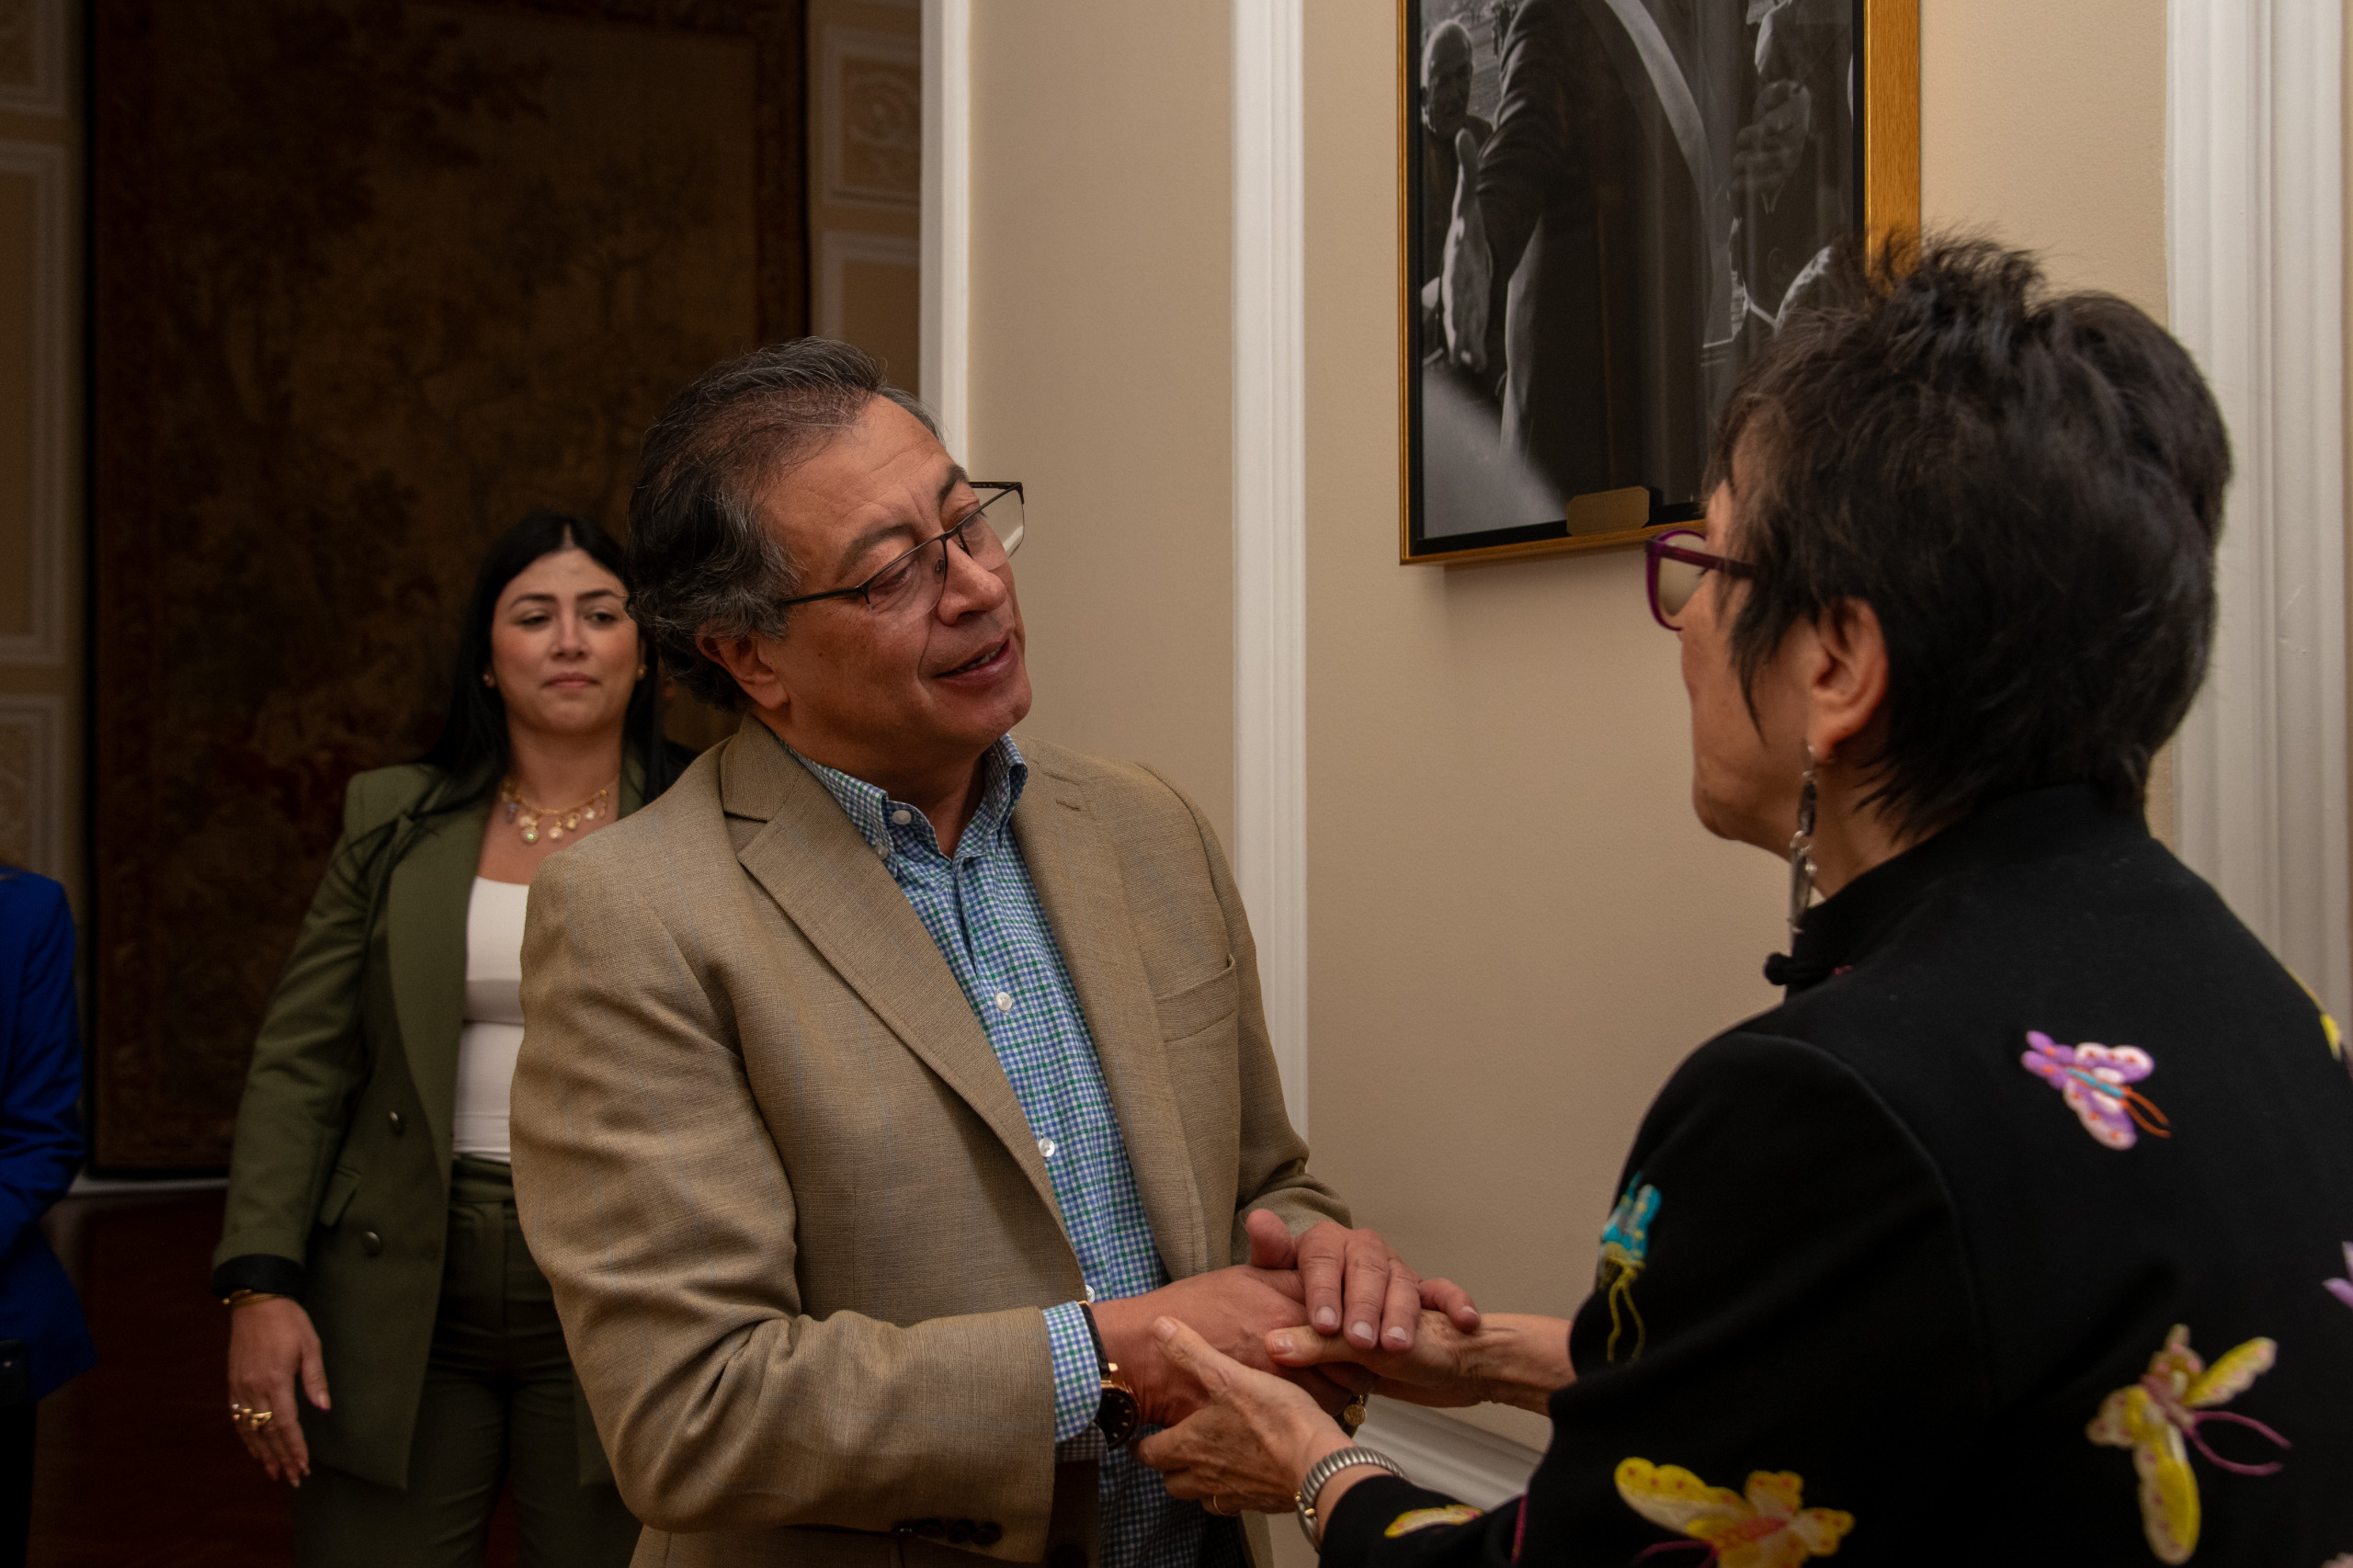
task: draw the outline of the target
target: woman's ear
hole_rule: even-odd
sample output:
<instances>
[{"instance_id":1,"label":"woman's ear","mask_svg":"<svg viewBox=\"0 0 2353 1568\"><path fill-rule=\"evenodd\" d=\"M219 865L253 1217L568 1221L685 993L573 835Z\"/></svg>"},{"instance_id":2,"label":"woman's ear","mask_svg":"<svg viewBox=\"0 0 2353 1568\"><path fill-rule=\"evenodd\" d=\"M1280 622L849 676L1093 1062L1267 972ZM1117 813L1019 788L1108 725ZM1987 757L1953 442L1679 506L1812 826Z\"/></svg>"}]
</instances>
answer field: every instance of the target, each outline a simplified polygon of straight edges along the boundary
<instances>
[{"instance_id":1,"label":"woman's ear","mask_svg":"<svg viewBox=\"0 0 2353 1568\"><path fill-rule=\"evenodd\" d=\"M1813 627L1813 657L1808 665L1804 694L1807 707L1806 741L1816 757L1829 759L1879 719L1889 690L1889 665L1884 636L1874 608L1862 599L1847 598L1827 607Z\"/></svg>"},{"instance_id":2,"label":"woman's ear","mask_svg":"<svg viewBox=\"0 0 2353 1568\"><path fill-rule=\"evenodd\" d=\"M773 658L773 641L746 635L723 639L703 634L697 639L698 651L730 675L756 707L773 713L790 708L790 695L783 677Z\"/></svg>"}]
</instances>

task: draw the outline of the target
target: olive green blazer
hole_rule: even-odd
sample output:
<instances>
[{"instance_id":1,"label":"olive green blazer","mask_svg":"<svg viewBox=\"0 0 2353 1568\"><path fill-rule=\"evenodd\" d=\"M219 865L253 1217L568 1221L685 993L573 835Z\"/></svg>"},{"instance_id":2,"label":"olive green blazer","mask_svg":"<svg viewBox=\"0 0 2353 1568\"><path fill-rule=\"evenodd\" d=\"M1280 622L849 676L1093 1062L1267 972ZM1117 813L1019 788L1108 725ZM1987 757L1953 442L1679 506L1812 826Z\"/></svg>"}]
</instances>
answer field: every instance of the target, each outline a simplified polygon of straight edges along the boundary
<instances>
[{"instance_id":1,"label":"olive green blazer","mask_svg":"<svg viewBox=\"0 0 2353 1568\"><path fill-rule=\"evenodd\" d=\"M223 1233L213 1257L217 1281L299 1294L320 1335L333 1410L301 1415L313 1461L389 1486L404 1487L441 1285L452 1165L452 1119L467 959L466 921L489 806L429 819L377 895L381 877L346 848L388 823L402 835L437 775L420 764L359 773L347 787L344 830L260 1028L238 1115ZM610 1483L612 1476L583 1398L578 1409L583 1482ZM625 816L642 801L644 771L634 757L625 766L619 807Z\"/></svg>"}]
</instances>

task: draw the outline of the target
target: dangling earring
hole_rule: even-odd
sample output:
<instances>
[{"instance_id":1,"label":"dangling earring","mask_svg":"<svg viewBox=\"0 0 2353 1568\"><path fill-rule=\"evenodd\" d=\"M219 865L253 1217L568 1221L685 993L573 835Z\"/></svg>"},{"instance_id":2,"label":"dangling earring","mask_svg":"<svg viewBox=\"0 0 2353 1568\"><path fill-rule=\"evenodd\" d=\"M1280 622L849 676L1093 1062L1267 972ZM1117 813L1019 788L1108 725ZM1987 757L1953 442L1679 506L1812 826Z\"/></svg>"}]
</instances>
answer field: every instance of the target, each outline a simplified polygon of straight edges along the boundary
<instances>
[{"instance_id":1,"label":"dangling earring","mask_svg":"<svg viewBox=\"0 0 2353 1568\"><path fill-rule=\"evenodd\" d=\"M1815 868L1811 852L1812 839L1816 826L1817 790L1813 747L1807 746L1808 764L1802 777L1796 831L1790 843L1789 855L1790 871L1789 923L1792 949L1813 894Z\"/></svg>"},{"instance_id":2,"label":"dangling earring","mask_svg":"<svg viewBox=\"0 0 2353 1568\"><path fill-rule=\"evenodd\" d=\"M485 670L481 676L482 683L485 688L495 688L494 677L492 672Z\"/></svg>"}]
</instances>

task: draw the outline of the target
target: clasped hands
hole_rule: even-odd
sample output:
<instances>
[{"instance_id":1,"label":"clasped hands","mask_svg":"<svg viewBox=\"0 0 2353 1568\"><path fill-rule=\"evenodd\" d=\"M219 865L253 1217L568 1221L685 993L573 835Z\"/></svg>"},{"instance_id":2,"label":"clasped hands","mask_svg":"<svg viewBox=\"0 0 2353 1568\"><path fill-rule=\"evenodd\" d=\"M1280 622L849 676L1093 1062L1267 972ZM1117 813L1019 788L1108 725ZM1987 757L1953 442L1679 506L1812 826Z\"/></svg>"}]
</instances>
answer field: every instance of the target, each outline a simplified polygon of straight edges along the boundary
<instances>
[{"instance_id":1,"label":"clasped hands","mask_svg":"<svg viewBox=\"0 0 2353 1568\"><path fill-rule=\"evenodd\" d=\"M1207 1501L1220 1512L1287 1510L1308 1470L1351 1440L1333 1416L1349 1398L1368 1392L1435 1407L1501 1403L1543 1412L1552 1392L1573 1381L1565 1320L1514 1314L1481 1314L1461 1288L1443 1279L1423 1280L1373 1233L1322 1224L1291 1242L1277 1217L1261 1210L1249 1216L1252 1262L1096 1309L1109 1347L1113 1312L1134 1367L1145 1420L1166 1427L1139 1441L1136 1455L1163 1474L1171 1495ZM1364 1472L1349 1469L1324 1487L1324 1512ZM1199 1316L1179 1294L1190 1286L1211 1294ZM1137 1320L1149 1314L1147 1349L1133 1348Z\"/></svg>"},{"instance_id":2,"label":"clasped hands","mask_svg":"<svg viewBox=\"0 0 2353 1568\"><path fill-rule=\"evenodd\" d=\"M1139 1297L1096 1302L1093 1311L1108 1353L1137 1396L1146 1425L1172 1426L1199 1409L1205 1396L1199 1378L1172 1356L1154 1326L1163 1318L1186 1324L1200 1341L1240 1364L1291 1380L1328 1415L1373 1385L1374 1374L1343 1360L1290 1368L1278 1365L1267 1350L1269 1335L1295 1328L1365 1354L1409 1352L1431 1316L1474 1332L1481 1318L1467 1294L1449 1280L1422 1278L1374 1232L1324 1221L1293 1238L1279 1217L1264 1209L1249 1214L1250 1262L1183 1279Z\"/></svg>"}]
</instances>

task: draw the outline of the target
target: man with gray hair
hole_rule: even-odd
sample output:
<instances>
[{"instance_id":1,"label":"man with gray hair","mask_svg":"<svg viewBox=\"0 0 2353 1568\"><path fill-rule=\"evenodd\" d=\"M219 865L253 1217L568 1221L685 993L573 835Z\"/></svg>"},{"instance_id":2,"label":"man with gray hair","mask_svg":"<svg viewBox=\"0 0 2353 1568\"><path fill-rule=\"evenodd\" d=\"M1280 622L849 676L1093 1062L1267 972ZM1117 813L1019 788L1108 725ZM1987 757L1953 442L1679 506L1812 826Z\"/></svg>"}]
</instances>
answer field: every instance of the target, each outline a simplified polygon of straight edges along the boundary
<instances>
[{"instance_id":1,"label":"man with gray hair","mask_svg":"<svg viewBox=\"0 0 2353 1568\"><path fill-rule=\"evenodd\" d=\"M1011 557L1026 538L1023 486L971 481L943 448L927 415L853 347L803 338L718 366L681 394L647 437L632 504L633 612L691 690L748 718L648 809L550 860L534 887L525 947L526 1040L513 1088L517 1198L626 1501L648 1525L640 1563L948 1564L979 1555L1071 1568L1239 1564L1241 1497L1179 1503L1121 1447L1135 1429L1185 1413L1152 1324L1172 1316L1261 1368L1267 1332L1312 1321L1367 1346L1409 1347L1425 1304L1477 1322L1458 1288L1419 1278L1307 1171L1267 1045L1249 928L1222 850L1198 808L1156 772L1010 737L1031 703ZM1348 1392L1312 1382L1336 1411Z\"/></svg>"}]
</instances>

